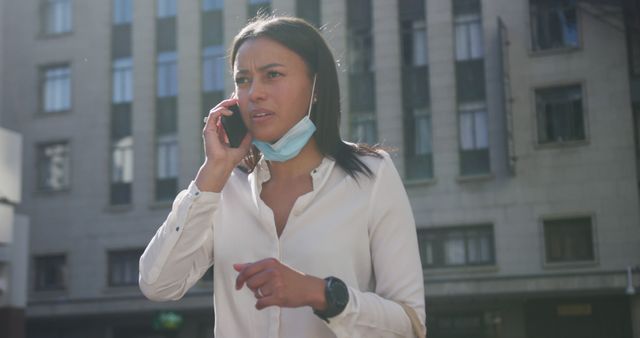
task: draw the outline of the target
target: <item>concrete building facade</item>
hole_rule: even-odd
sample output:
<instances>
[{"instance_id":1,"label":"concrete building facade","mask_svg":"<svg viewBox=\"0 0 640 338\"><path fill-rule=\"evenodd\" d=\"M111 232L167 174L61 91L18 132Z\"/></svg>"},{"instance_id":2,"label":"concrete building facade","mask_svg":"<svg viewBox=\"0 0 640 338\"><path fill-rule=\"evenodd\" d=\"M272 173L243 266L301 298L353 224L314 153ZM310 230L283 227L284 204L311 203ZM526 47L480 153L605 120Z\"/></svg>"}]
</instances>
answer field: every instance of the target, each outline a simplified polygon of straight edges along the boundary
<instances>
[{"instance_id":1,"label":"concrete building facade","mask_svg":"<svg viewBox=\"0 0 640 338\"><path fill-rule=\"evenodd\" d=\"M0 95L0 337L21 338L25 337L25 317L27 298L27 278L29 231L29 224L28 217L16 211L16 206L22 201L22 136L15 131L5 128L5 113L3 104L3 95ZM4 3L0 3L0 74L4 74L3 70L3 51L5 31L4 22ZM3 93L3 81L0 81L0 93Z\"/></svg>"},{"instance_id":2,"label":"concrete building facade","mask_svg":"<svg viewBox=\"0 0 640 338\"><path fill-rule=\"evenodd\" d=\"M167 215L172 196L191 182L202 160L202 114L233 89L231 77L216 70L233 36L261 6L280 14L303 15L323 27L323 32L341 65L342 129L345 139L378 142L397 149L392 155L409 194L417 226L425 277L428 329L433 337L603 337L640 337L640 274L640 222L638 190L638 67L633 41L640 40L634 22L640 15L627 17L623 9L638 8L635 1L559 1L560 7L539 0L263 1L184 1L150 0L93 2L54 0L4 2L1 101L6 127L23 133L23 199L17 210L31 218L27 324L27 337L208 337L213 332L211 279L205 276L180 302L154 303L143 298L135 283L135 259Z\"/></svg>"}]
</instances>

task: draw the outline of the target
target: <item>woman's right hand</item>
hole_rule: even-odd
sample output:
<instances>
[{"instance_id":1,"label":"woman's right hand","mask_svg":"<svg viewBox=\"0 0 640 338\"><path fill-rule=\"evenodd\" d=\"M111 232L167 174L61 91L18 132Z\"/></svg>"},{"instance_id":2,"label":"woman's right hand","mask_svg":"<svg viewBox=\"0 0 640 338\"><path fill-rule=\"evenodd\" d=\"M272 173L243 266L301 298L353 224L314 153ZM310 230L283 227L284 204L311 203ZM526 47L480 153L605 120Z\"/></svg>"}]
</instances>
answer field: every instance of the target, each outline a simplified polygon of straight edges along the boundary
<instances>
[{"instance_id":1,"label":"woman's right hand","mask_svg":"<svg viewBox=\"0 0 640 338\"><path fill-rule=\"evenodd\" d=\"M220 192L234 168L239 164L248 152L251 145L251 137L249 133L246 134L238 148L232 148L226 143L227 137L220 121L222 115L229 116L234 113L227 108L236 104L238 99L228 99L221 102L210 110L207 120L203 129L203 136L205 152L205 160L198 173L195 182L197 187L202 191L207 191Z\"/></svg>"}]
</instances>

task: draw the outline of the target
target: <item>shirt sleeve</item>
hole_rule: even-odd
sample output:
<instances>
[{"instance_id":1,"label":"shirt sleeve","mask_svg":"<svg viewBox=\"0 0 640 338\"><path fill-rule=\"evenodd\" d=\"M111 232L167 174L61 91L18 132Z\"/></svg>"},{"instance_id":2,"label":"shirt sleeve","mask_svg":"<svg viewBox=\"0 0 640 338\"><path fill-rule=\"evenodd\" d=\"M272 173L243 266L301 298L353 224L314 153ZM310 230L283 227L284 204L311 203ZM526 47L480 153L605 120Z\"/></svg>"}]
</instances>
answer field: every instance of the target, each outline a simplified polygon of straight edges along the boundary
<instances>
[{"instance_id":1,"label":"shirt sleeve","mask_svg":"<svg viewBox=\"0 0 640 338\"><path fill-rule=\"evenodd\" d=\"M388 154L383 153L384 160L376 174L374 187L371 195L369 232L372 261L376 283L375 292L363 292L349 285L349 301L343 312L329 321L328 325L337 337L414 337L411 321L398 302L404 303L415 310L424 329L426 316L424 298L423 272L419 255L415 223L407 195L402 182Z\"/></svg>"},{"instance_id":2,"label":"shirt sleeve","mask_svg":"<svg viewBox=\"0 0 640 338\"><path fill-rule=\"evenodd\" d=\"M176 300L181 298L202 276L213 263L213 221L220 199L220 193L206 192L200 192L193 180L187 189L180 192L174 200L171 211L166 219L149 243L140 259L139 266L139 286L142 292L147 298L157 301Z\"/></svg>"}]
</instances>

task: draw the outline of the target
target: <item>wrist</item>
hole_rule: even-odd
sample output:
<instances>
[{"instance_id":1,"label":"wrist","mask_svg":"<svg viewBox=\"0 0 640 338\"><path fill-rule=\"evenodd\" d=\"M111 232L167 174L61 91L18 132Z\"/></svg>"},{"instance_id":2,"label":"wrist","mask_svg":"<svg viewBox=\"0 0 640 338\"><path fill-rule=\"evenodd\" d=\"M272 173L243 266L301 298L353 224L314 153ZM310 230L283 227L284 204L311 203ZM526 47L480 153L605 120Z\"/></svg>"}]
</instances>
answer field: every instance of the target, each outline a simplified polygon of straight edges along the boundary
<instances>
[{"instance_id":1,"label":"wrist","mask_svg":"<svg viewBox=\"0 0 640 338\"><path fill-rule=\"evenodd\" d=\"M326 305L323 310L314 310L314 313L324 321L329 322L329 319L338 315L344 311L349 301L349 292L348 288L344 282L338 278L332 276L324 279L325 283L325 299Z\"/></svg>"},{"instance_id":2,"label":"wrist","mask_svg":"<svg viewBox=\"0 0 640 338\"><path fill-rule=\"evenodd\" d=\"M309 276L310 279L309 283L310 287L310 291L308 293L308 299L307 303L313 310L318 311L324 311L327 306L325 294L325 280L316 277Z\"/></svg>"},{"instance_id":3,"label":"wrist","mask_svg":"<svg viewBox=\"0 0 640 338\"><path fill-rule=\"evenodd\" d=\"M200 191L213 192L219 193L226 183L233 169L225 168L225 165L220 165L205 161L205 162L199 169L194 181Z\"/></svg>"}]
</instances>

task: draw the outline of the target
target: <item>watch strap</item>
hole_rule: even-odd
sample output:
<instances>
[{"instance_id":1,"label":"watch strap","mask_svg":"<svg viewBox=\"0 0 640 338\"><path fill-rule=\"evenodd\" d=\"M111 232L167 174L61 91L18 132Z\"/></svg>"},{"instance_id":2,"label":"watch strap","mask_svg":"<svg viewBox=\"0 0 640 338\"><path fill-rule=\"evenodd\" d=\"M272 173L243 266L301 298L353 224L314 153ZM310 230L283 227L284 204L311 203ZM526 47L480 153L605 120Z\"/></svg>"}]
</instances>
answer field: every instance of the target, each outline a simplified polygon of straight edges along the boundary
<instances>
[{"instance_id":1,"label":"watch strap","mask_svg":"<svg viewBox=\"0 0 640 338\"><path fill-rule=\"evenodd\" d=\"M329 319L338 315L345 309L349 299L348 289L345 283L341 280L333 276L325 278L325 297L327 306L325 310L321 311L314 310L313 313L328 323Z\"/></svg>"}]
</instances>

